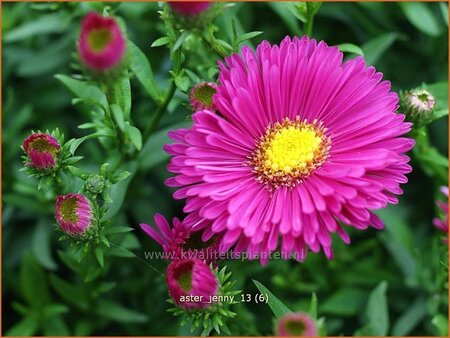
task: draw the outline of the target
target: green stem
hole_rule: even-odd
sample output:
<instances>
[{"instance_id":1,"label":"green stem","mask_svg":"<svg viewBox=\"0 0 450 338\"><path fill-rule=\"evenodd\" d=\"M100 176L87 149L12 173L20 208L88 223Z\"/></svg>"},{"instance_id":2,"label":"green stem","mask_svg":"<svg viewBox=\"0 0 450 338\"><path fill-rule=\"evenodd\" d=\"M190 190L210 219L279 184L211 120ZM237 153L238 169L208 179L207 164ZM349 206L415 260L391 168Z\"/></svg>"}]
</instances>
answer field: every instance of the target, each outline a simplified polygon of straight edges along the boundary
<instances>
[{"instance_id":1,"label":"green stem","mask_svg":"<svg viewBox=\"0 0 450 338\"><path fill-rule=\"evenodd\" d=\"M174 81L172 81L168 92L164 101L161 106L159 106L155 115L148 126L143 135L143 143L144 145L150 136L157 128L161 119L165 112L170 102L174 95L176 90L176 86Z\"/></svg>"},{"instance_id":2,"label":"green stem","mask_svg":"<svg viewBox=\"0 0 450 338\"><path fill-rule=\"evenodd\" d=\"M211 34L212 39L210 39L205 36L203 36L203 40L211 49L219 58L224 58L228 56L228 53L227 53L219 46L214 42L215 38Z\"/></svg>"},{"instance_id":3,"label":"green stem","mask_svg":"<svg viewBox=\"0 0 450 338\"><path fill-rule=\"evenodd\" d=\"M309 37L313 36L312 35L314 19L314 15L313 10L310 3L306 3L307 9L307 20L304 25L304 33Z\"/></svg>"}]
</instances>

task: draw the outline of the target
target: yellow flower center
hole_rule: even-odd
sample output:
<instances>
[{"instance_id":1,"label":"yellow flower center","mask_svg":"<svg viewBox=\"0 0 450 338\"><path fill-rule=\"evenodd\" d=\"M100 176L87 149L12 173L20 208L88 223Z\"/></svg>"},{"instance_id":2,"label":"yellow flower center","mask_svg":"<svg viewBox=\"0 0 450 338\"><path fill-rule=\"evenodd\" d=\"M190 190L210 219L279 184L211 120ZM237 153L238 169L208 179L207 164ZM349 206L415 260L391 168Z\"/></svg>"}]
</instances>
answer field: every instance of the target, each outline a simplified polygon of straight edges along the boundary
<instances>
[{"instance_id":1,"label":"yellow flower center","mask_svg":"<svg viewBox=\"0 0 450 338\"><path fill-rule=\"evenodd\" d=\"M280 123L278 122L273 125L268 127L265 134L261 137L255 150L250 157L249 163L253 168L258 181L268 186L269 190L273 190L281 186L293 187L311 174L316 169L321 166L327 157L329 152L331 141L325 134L326 130L321 123L314 121L309 124L306 120L302 121L298 118L293 121L287 118Z\"/></svg>"}]
</instances>

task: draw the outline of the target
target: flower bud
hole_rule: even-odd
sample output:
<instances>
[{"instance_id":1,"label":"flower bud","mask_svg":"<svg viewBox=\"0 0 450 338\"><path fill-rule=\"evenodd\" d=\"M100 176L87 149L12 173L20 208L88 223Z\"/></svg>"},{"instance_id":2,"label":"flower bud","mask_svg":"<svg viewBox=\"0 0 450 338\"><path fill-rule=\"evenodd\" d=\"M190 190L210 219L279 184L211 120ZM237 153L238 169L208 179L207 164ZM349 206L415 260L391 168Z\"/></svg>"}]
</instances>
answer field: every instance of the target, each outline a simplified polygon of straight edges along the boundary
<instances>
[{"instance_id":1,"label":"flower bud","mask_svg":"<svg viewBox=\"0 0 450 338\"><path fill-rule=\"evenodd\" d=\"M415 89L410 91L409 91L402 95L402 99L401 101L402 107L409 121L413 122L416 128L420 127L427 124L430 120L434 110L435 106L435 99L427 90L423 89Z\"/></svg>"},{"instance_id":2,"label":"flower bud","mask_svg":"<svg viewBox=\"0 0 450 338\"><path fill-rule=\"evenodd\" d=\"M173 2L169 2L170 7L178 14L184 16L195 16L205 11L210 7L211 3L207 2L200 2L180 1L177 1Z\"/></svg>"},{"instance_id":3,"label":"flower bud","mask_svg":"<svg viewBox=\"0 0 450 338\"><path fill-rule=\"evenodd\" d=\"M89 192L96 195L101 194L104 190L106 186L106 180L103 176L99 175L92 175L87 178L87 179L85 183L85 189Z\"/></svg>"},{"instance_id":4,"label":"flower bud","mask_svg":"<svg viewBox=\"0 0 450 338\"><path fill-rule=\"evenodd\" d=\"M61 147L58 141L52 136L47 134L41 133L34 133L25 139L23 143L23 148L28 157L30 162L26 164L38 169L51 169L55 167L57 163L57 157Z\"/></svg>"},{"instance_id":5,"label":"flower bud","mask_svg":"<svg viewBox=\"0 0 450 338\"><path fill-rule=\"evenodd\" d=\"M62 231L69 235L76 236L84 235L93 224L93 214L91 204L87 197L81 194L69 193L71 194L57 196L55 204L55 217Z\"/></svg>"},{"instance_id":6,"label":"flower bud","mask_svg":"<svg viewBox=\"0 0 450 338\"><path fill-rule=\"evenodd\" d=\"M196 259L176 259L170 263L167 270L166 279L170 295L176 304L180 307L186 309L202 309L211 306L210 297L216 295L218 288L218 282L216 276L207 264L200 260Z\"/></svg>"},{"instance_id":7,"label":"flower bud","mask_svg":"<svg viewBox=\"0 0 450 338\"><path fill-rule=\"evenodd\" d=\"M213 96L217 90L217 86L215 83L207 82L201 82L196 85L191 89L189 97L190 103L192 107L195 111L206 109L213 111L215 111L216 108L213 101Z\"/></svg>"},{"instance_id":8,"label":"flower bud","mask_svg":"<svg viewBox=\"0 0 450 338\"><path fill-rule=\"evenodd\" d=\"M82 62L90 69L99 72L105 72L115 68L121 63L124 58L126 47L126 41L115 19L109 17L105 17L93 12L85 16L83 20L79 40L78 49Z\"/></svg>"},{"instance_id":9,"label":"flower bud","mask_svg":"<svg viewBox=\"0 0 450 338\"><path fill-rule=\"evenodd\" d=\"M277 324L277 335L282 336L317 336L317 332L315 323L312 319L308 314L304 313L296 312L298 313L288 313L283 316L279 320Z\"/></svg>"}]
</instances>

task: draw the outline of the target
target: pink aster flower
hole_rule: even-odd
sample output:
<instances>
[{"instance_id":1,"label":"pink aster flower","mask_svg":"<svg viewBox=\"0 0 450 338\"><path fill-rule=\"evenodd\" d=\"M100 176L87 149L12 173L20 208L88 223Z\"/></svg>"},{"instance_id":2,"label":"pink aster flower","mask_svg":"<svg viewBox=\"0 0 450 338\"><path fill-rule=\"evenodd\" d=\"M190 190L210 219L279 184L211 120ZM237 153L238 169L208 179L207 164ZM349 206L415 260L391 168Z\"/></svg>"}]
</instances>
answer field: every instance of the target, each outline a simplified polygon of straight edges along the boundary
<instances>
[{"instance_id":1,"label":"pink aster flower","mask_svg":"<svg viewBox=\"0 0 450 338\"><path fill-rule=\"evenodd\" d=\"M317 336L317 332L316 327L314 322L308 314L302 313L287 313L278 321L277 326L277 335L282 336Z\"/></svg>"},{"instance_id":2,"label":"pink aster flower","mask_svg":"<svg viewBox=\"0 0 450 338\"><path fill-rule=\"evenodd\" d=\"M57 196L55 204L55 217L61 229L67 234L77 236L85 234L92 224L93 215L90 201L85 196L80 194L70 193L71 194Z\"/></svg>"},{"instance_id":3,"label":"pink aster flower","mask_svg":"<svg viewBox=\"0 0 450 338\"><path fill-rule=\"evenodd\" d=\"M193 259L188 259L184 260L173 260L167 269L166 279L170 295L176 304L181 307L187 309L198 309L205 308L211 305L210 300L210 296L216 295L218 288L218 282L216 277L208 265L201 260Z\"/></svg>"},{"instance_id":4,"label":"pink aster flower","mask_svg":"<svg viewBox=\"0 0 450 338\"><path fill-rule=\"evenodd\" d=\"M331 233L335 232L348 244L349 237L342 227L341 223L363 230L369 228L383 229L383 223L372 211L399 202L395 196L403 192L399 185L408 181L404 174L410 173L409 158L404 154L414 146L414 140L402 136L410 130L412 124L404 122L405 115L397 113L398 95L390 91L391 86L374 67L367 67L362 57L342 63L343 55L338 49L305 37L291 39L287 36L279 46L263 42L257 48L256 53L246 46L240 55L233 55L220 64L219 86L213 100L219 114L204 110L193 114L193 127L168 133L175 142L164 149L173 156L167 170L177 175L165 181L168 186L180 188L173 194L175 199L186 199L185 212L194 212L211 222L208 231L223 235L221 249L226 250L234 247L234 252L254 252L266 257L280 246L283 258L292 255L298 260L304 260L308 249L316 253L322 248L327 258L332 258Z\"/></svg>"},{"instance_id":5,"label":"pink aster flower","mask_svg":"<svg viewBox=\"0 0 450 338\"><path fill-rule=\"evenodd\" d=\"M82 62L90 69L101 72L107 71L115 67L120 64L124 57L126 49L126 41L115 19L109 17L105 17L93 12L87 15L83 20L78 47L79 52Z\"/></svg>"},{"instance_id":6,"label":"pink aster flower","mask_svg":"<svg viewBox=\"0 0 450 338\"><path fill-rule=\"evenodd\" d=\"M217 86L215 83L207 82L201 82L194 86L191 90L189 96L190 103L192 107L195 111L207 109L212 111L216 110L213 102L213 96L217 90Z\"/></svg>"},{"instance_id":7,"label":"pink aster flower","mask_svg":"<svg viewBox=\"0 0 450 338\"><path fill-rule=\"evenodd\" d=\"M203 231L208 222L202 220L194 224L192 223L193 217L187 217L182 223L177 217L172 220L173 226L171 227L166 219L161 214L157 214L153 217L157 229L145 224L140 224L141 229L144 231L164 249L166 259L191 259L196 258L204 261L208 264L216 260L216 255L219 249L219 236L213 233Z\"/></svg>"},{"instance_id":8,"label":"pink aster flower","mask_svg":"<svg viewBox=\"0 0 450 338\"><path fill-rule=\"evenodd\" d=\"M194 16L199 14L205 11L209 8L211 4L208 2L204 2L198 1L200 2L182 1L177 1L173 2L168 3L173 10L179 14L185 16Z\"/></svg>"},{"instance_id":9,"label":"pink aster flower","mask_svg":"<svg viewBox=\"0 0 450 338\"><path fill-rule=\"evenodd\" d=\"M57 162L57 156L60 150L60 145L56 139L50 135L42 133L34 133L29 136L24 140L23 145L24 150L31 162L28 165L32 166L37 169L50 169L55 167Z\"/></svg>"},{"instance_id":10,"label":"pink aster flower","mask_svg":"<svg viewBox=\"0 0 450 338\"><path fill-rule=\"evenodd\" d=\"M444 232L448 235L448 210L449 210L448 206L448 202L449 188L445 186L441 186L440 190L447 198L446 202L439 200L436 202L438 206L442 211L444 215L443 214L443 218L435 218L433 219L433 223L436 227ZM444 243L448 244L448 236L444 239Z\"/></svg>"}]
</instances>

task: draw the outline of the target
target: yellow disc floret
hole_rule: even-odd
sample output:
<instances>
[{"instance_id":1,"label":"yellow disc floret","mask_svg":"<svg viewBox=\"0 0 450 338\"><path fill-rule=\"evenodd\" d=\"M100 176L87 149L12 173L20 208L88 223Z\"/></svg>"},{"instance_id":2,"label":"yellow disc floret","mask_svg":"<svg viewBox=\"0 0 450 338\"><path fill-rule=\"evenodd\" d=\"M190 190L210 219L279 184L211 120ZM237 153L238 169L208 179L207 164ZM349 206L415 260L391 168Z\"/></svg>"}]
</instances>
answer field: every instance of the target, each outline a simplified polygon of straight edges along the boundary
<instances>
[{"instance_id":1,"label":"yellow disc floret","mask_svg":"<svg viewBox=\"0 0 450 338\"><path fill-rule=\"evenodd\" d=\"M268 127L265 135L261 137L255 150L250 157L249 165L252 165L257 176L257 180L267 185L271 190L280 186L284 186L293 187L312 173L312 171L322 165L328 155L331 141L325 134L325 128L316 121L309 123L306 120L302 121L298 118L293 121L287 118L281 122Z\"/></svg>"}]
</instances>

